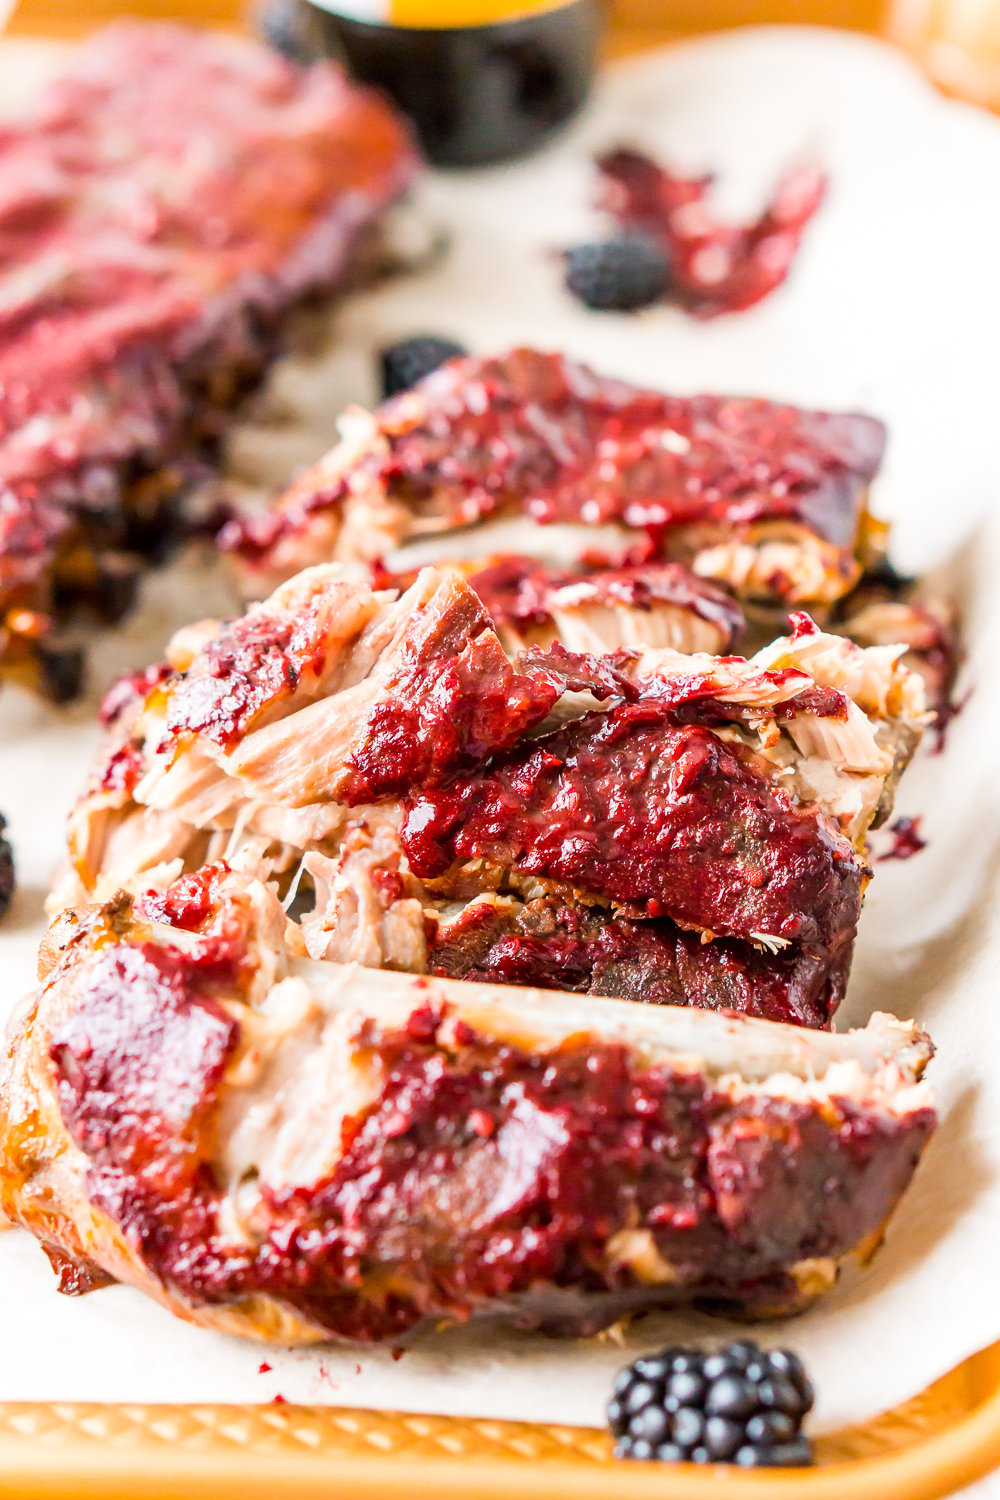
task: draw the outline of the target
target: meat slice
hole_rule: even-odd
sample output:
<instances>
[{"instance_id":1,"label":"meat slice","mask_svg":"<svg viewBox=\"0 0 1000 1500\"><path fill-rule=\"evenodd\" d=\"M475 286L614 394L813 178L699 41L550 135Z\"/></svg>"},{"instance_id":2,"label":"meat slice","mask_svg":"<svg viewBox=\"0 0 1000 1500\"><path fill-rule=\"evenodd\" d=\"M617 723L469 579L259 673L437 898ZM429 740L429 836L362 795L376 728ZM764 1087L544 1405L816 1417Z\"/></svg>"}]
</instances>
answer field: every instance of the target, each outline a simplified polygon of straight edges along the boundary
<instances>
[{"instance_id":1,"label":"meat slice","mask_svg":"<svg viewBox=\"0 0 1000 1500\"><path fill-rule=\"evenodd\" d=\"M620 911L563 896L544 896L525 902L513 896L485 893L451 911L445 906L435 924L426 962L430 972L457 979L541 987L612 997L642 1003L732 1011L765 1019L820 1028L827 1027L845 992L853 943L853 928L845 924L827 954L792 944L776 952L747 941L719 936L705 943L700 934L684 930L668 918L634 920Z\"/></svg>"},{"instance_id":2,"label":"meat slice","mask_svg":"<svg viewBox=\"0 0 1000 1500\"><path fill-rule=\"evenodd\" d=\"M80 601L113 616L127 606L137 570L136 554L160 547L184 489L202 477L231 407L272 360L289 306L342 283L383 211L415 175L416 159L405 127L380 98L354 86L331 64L301 70L245 39L166 25L119 24L86 42L25 123L8 125L0 137L0 674L18 674L59 695L68 692L67 657L58 653L52 615Z\"/></svg>"},{"instance_id":3,"label":"meat slice","mask_svg":"<svg viewBox=\"0 0 1000 1500\"><path fill-rule=\"evenodd\" d=\"M886 430L872 417L808 411L760 399L706 395L679 397L638 389L555 355L522 348L502 357L456 359L370 416L352 411L343 425L343 442L294 484L272 513L227 530L249 594L257 598L279 579L320 560L384 560L391 566L521 550L557 561L602 552L618 563L629 553L682 562L758 607L827 606L849 590L872 553L879 552L883 530L867 514L867 492L881 459Z\"/></svg>"},{"instance_id":4,"label":"meat slice","mask_svg":"<svg viewBox=\"0 0 1000 1500\"><path fill-rule=\"evenodd\" d=\"M744 626L743 614L734 598L679 564L650 562L617 568L594 563L560 566L522 555L513 554L494 558L452 562L486 606L502 644L509 653L557 643L576 653L606 653L636 647L665 647L684 652L724 653L737 646ZM379 582L398 584L411 581L416 573L400 574L378 567L374 573Z\"/></svg>"},{"instance_id":5,"label":"meat slice","mask_svg":"<svg viewBox=\"0 0 1000 1500\"><path fill-rule=\"evenodd\" d=\"M898 662L901 648L860 648L799 618L794 632L748 660L645 647L597 655L534 647L511 660L502 648L483 603L457 569L424 569L401 595L341 565L308 569L233 623L206 622L175 637L168 664L117 687L108 702L109 744L70 823L70 870L53 897L52 910L125 890L161 889L180 876L219 859L272 880L301 917L303 939L312 955L404 970L500 976L584 992L728 1008L826 1026L843 994L868 869L865 834L891 805L892 789L926 719L920 679ZM479 897L499 898L490 918Z\"/></svg>"},{"instance_id":6,"label":"meat slice","mask_svg":"<svg viewBox=\"0 0 1000 1500\"><path fill-rule=\"evenodd\" d=\"M455 574L427 568L397 602L388 604L338 661L337 677L322 698L295 693L294 725L285 713L278 722L257 727L227 747L223 769L243 788L243 795L259 795L296 808L324 801L339 801L352 806L399 796L409 786L436 782L509 746L546 717L559 692L547 679L517 672L503 650L476 595ZM184 701L195 674L203 669L200 659L174 690L181 703L176 720L200 747L199 724L185 717ZM165 783L174 775L175 762L158 747ZM163 795L159 765L149 772L159 797ZM328 637L321 630L315 637L328 652ZM265 616L267 630L273 617L270 609ZM320 588L327 582L320 569Z\"/></svg>"},{"instance_id":7,"label":"meat slice","mask_svg":"<svg viewBox=\"0 0 1000 1500\"><path fill-rule=\"evenodd\" d=\"M814 1026L828 1025L846 989L860 897L868 878L865 831L889 815L894 787L927 719L920 680L899 663L900 647L881 654L821 633L800 618L793 636L776 642L748 664L649 652L617 664L643 695L534 743L515 768L515 752L484 771L485 790L469 777L410 801L415 823L403 822L403 841L430 891L464 897L467 905L445 909L428 956L431 970L448 975L554 986L653 1002L719 1007ZM699 799L711 796L712 777L683 789L671 813L680 820L693 816L684 841L669 841L670 820L660 810L678 789L661 758L668 743L682 746L685 760L696 743L733 752L747 772L748 805L732 809L732 837ZM779 805L787 795L818 820L806 843L826 876L806 894L805 864L777 851L774 832L764 832L758 773L771 778ZM797 921L781 892L784 879L807 914L793 939L764 925L763 910ZM746 871L754 826L776 859L771 875ZM661 894L637 911L638 879L653 881L657 867L665 878ZM691 895L714 913L700 935L677 923L698 927ZM614 714L622 716L623 737L614 734ZM462 824L460 804L471 810L470 826ZM542 806L533 805L529 791L542 793ZM747 921L734 930L737 907ZM727 796L737 785L724 775Z\"/></svg>"},{"instance_id":8,"label":"meat slice","mask_svg":"<svg viewBox=\"0 0 1000 1500\"><path fill-rule=\"evenodd\" d=\"M469 895L469 882L491 882L493 867L511 871L523 882L539 878L654 918L667 914L683 926L779 946L790 941L824 946L857 917L866 871L860 856L898 755L911 753L926 715L920 683L898 664L899 649L865 651L800 619L794 637L777 641L749 662L649 651L618 665L633 690L601 712L589 712L438 788L421 788L408 795L402 838L414 872L450 894ZM573 686L571 658L556 656L565 674Z\"/></svg>"},{"instance_id":9,"label":"meat slice","mask_svg":"<svg viewBox=\"0 0 1000 1500\"><path fill-rule=\"evenodd\" d=\"M0 1206L76 1272L76 1286L104 1275L138 1286L183 1317L223 1331L290 1344L322 1339L394 1342L446 1320L490 1317L577 1335L597 1331L625 1312L684 1301L758 1316L797 1311L832 1283L845 1256L869 1253L912 1174L935 1119L923 1072L932 1048L914 1026L877 1015L864 1030L835 1035L698 1011L381 972L300 958L289 922L265 886L220 869L134 908L127 899L65 916L49 936L43 985L10 1041L0 1076Z\"/></svg>"},{"instance_id":10,"label":"meat slice","mask_svg":"<svg viewBox=\"0 0 1000 1500\"><path fill-rule=\"evenodd\" d=\"M455 575L426 569L397 602L331 570L315 569L276 592L266 609L255 610L226 628L202 650L182 677L165 688L167 734L157 747L158 766L172 776L179 746L214 742L234 775L297 806L334 797L352 804L398 794L410 784L439 778L510 744L545 716L557 695L553 686L515 672L477 596ZM303 613L302 591L319 604ZM294 732L284 720L295 714Z\"/></svg>"}]
</instances>

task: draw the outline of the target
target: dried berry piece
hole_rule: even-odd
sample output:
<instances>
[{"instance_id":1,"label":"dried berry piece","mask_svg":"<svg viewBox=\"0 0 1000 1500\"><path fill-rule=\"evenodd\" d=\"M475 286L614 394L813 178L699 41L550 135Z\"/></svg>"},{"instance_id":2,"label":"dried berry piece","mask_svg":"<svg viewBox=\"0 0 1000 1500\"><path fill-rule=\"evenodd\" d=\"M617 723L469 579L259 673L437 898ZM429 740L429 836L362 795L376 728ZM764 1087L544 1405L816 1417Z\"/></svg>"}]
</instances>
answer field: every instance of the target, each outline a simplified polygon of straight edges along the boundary
<instances>
[{"instance_id":1,"label":"dried berry piece","mask_svg":"<svg viewBox=\"0 0 1000 1500\"><path fill-rule=\"evenodd\" d=\"M0 813L0 920L4 917L10 908L15 888L15 875L12 848L5 836L6 820Z\"/></svg>"},{"instance_id":2,"label":"dried berry piece","mask_svg":"<svg viewBox=\"0 0 1000 1500\"><path fill-rule=\"evenodd\" d=\"M812 1448L800 1429L815 1396L800 1359L789 1350L762 1351L756 1343L741 1340L716 1351L674 1347L638 1359L619 1373L607 1412L618 1458L705 1463L733 1463L743 1467L805 1466L812 1463Z\"/></svg>"},{"instance_id":3,"label":"dried berry piece","mask_svg":"<svg viewBox=\"0 0 1000 1500\"><path fill-rule=\"evenodd\" d=\"M652 239L643 235L627 234L608 241L580 244L566 252L566 285L569 291L589 308L602 311L634 311L650 305L665 296L669 279L669 265L663 249Z\"/></svg>"},{"instance_id":4,"label":"dried berry piece","mask_svg":"<svg viewBox=\"0 0 1000 1500\"><path fill-rule=\"evenodd\" d=\"M716 220L706 204L713 179L709 176L686 178L635 151L619 149L597 159L601 179L600 202L624 232L643 235L661 247L671 266L671 293L688 311L702 317L746 309L758 303L785 280L794 261L805 228L821 204L826 190L826 175L812 164L793 169L780 180L769 203L757 219L747 225L728 225Z\"/></svg>"},{"instance_id":5,"label":"dried berry piece","mask_svg":"<svg viewBox=\"0 0 1000 1500\"><path fill-rule=\"evenodd\" d=\"M468 352L459 344L448 339L432 335L418 335L384 348L380 353L383 395L386 399L409 389L450 359L463 356Z\"/></svg>"}]
</instances>

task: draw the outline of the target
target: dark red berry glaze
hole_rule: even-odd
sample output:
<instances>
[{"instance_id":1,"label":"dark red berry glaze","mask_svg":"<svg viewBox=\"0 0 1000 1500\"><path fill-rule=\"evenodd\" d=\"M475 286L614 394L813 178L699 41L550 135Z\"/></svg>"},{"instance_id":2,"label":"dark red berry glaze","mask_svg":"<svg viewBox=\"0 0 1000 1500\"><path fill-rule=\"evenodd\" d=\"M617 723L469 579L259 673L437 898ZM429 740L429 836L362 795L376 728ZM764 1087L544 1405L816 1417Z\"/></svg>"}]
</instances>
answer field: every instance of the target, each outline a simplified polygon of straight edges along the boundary
<instances>
[{"instance_id":1,"label":"dark red berry glaze","mask_svg":"<svg viewBox=\"0 0 1000 1500\"><path fill-rule=\"evenodd\" d=\"M853 538L854 515L844 514L843 493L877 465L885 439L881 425L869 418L810 413L766 401L713 396L673 397L598 378L560 358L525 352L469 370L468 384L444 391L430 422L392 436L382 476L412 492L416 502L438 484L461 495L462 518L469 522L495 511L504 496L516 497L535 521L622 521L638 529L659 530L699 521L746 523L768 516L802 519L831 540L846 544ZM679 454L661 441L664 431L675 435L685 450ZM442 374L451 387L462 362Z\"/></svg>"},{"instance_id":2,"label":"dark red berry glaze","mask_svg":"<svg viewBox=\"0 0 1000 1500\"><path fill-rule=\"evenodd\" d=\"M342 1159L326 1181L263 1195L266 1227L255 1245L227 1237L220 1214L221 1192L210 1167L213 1111L237 1029L212 998L213 981L179 954L144 949L100 955L73 1014L52 1039L60 1105L73 1139L90 1159L88 1195L118 1225L153 1276L195 1305L220 1305L263 1292L310 1318L335 1338L391 1342L427 1319L460 1318L504 1299L524 1298L522 1321L591 1331L617 1315L604 1306L587 1309L586 1294L636 1292L631 1272L608 1264L606 1241L623 1224L645 1228L681 1284L642 1292L647 1303L683 1294L753 1303L789 1294L788 1269L802 1258L841 1254L874 1229L906 1182L934 1121L929 1110L898 1120L836 1100L823 1107L755 1095L733 1101L701 1075L636 1065L621 1046L590 1040L541 1057L483 1037L459 1022L444 1048L439 1043L440 1011L431 1003L396 1031L361 1022L358 1042L379 1052L385 1078L374 1105L344 1123ZM570 1309L546 1298L572 1288Z\"/></svg>"},{"instance_id":3,"label":"dark red berry glaze","mask_svg":"<svg viewBox=\"0 0 1000 1500\"><path fill-rule=\"evenodd\" d=\"M233 965L216 947L206 947L190 957L173 948L149 945L114 947L96 957L72 1012L53 1032L50 1053L57 1072L59 1105L78 1145L91 1157L98 1172L106 1166L105 1191L118 1198L120 1212L146 1192L184 1197L199 1174L198 1132L212 1108L214 1094L238 1035L238 1028L213 997L221 977L233 977Z\"/></svg>"},{"instance_id":4,"label":"dark red berry glaze","mask_svg":"<svg viewBox=\"0 0 1000 1500\"><path fill-rule=\"evenodd\" d=\"M551 620L550 593L577 580L581 576L572 569L549 566L532 557L513 555L497 559L481 570L469 575L468 581L497 625L510 624L516 626L543 625Z\"/></svg>"},{"instance_id":5,"label":"dark red berry glaze","mask_svg":"<svg viewBox=\"0 0 1000 1500\"><path fill-rule=\"evenodd\" d=\"M890 847L876 856L879 861L898 860L908 859L919 853L927 846L927 842L920 833L921 818L904 816L897 819L888 827L887 832L893 838Z\"/></svg>"},{"instance_id":6,"label":"dark red berry glaze","mask_svg":"<svg viewBox=\"0 0 1000 1500\"><path fill-rule=\"evenodd\" d=\"M351 805L404 795L412 786L435 785L455 772L471 767L511 747L529 730L544 719L559 696L559 687L545 676L519 673L511 664L493 631L484 630L454 655L408 664L367 712L347 763L347 775L338 790L341 799Z\"/></svg>"},{"instance_id":7,"label":"dark red berry glaze","mask_svg":"<svg viewBox=\"0 0 1000 1500\"><path fill-rule=\"evenodd\" d=\"M867 488L880 463L886 436L882 423L864 415L812 412L760 399L712 396L674 397L601 376L560 356L520 348L501 358L455 360L422 383L423 415L410 416L412 396L384 405L379 426L387 448L366 462L372 481L417 514L440 517L448 525L469 524L506 513L523 513L536 522L621 523L649 535L657 552L669 556L676 529L704 523L735 533L766 519L802 524L840 548L853 549ZM310 513L339 507L347 494L345 486L299 486L275 512L227 532L228 542L250 560L261 559L284 534L306 523Z\"/></svg>"},{"instance_id":8,"label":"dark red berry glaze","mask_svg":"<svg viewBox=\"0 0 1000 1500\"><path fill-rule=\"evenodd\" d=\"M107 792L131 793L141 778L143 769L143 758L142 747L130 740L111 748L99 768L96 783L100 790Z\"/></svg>"},{"instance_id":9,"label":"dark red berry glaze","mask_svg":"<svg viewBox=\"0 0 1000 1500\"><path fill-rule=\"evenodd\" d=\"M849 842L817 807L801 806L752 764L752 759L698 725L676 727L664 706L649 698L588 715L443 788L417 790L407 798L402 840L412 868L422 879L446 877L455 861L480 860L630 905L640 916L669 916L681 925L747 938L760 933L824 951L856 926L866 870Z\"/></svg>"},{"instance_id":10,"label":"dark red berry glaze","mask_svg":"<svg viewBox=\"0 0 1000 1500\"><path fill-rule=\"evenodd\" d=\"M295 692L304 668L298 645L308 650L309 632L307 623L252 612L230 623L204 650L194 670L178 679L170 694L167 722L170 735L201 734L222 747L230 746L250 729L261 710L275 705ZM321 671L322 661L314 658L313 669Z\"/></svg>"},{"instance_id":11,"label":"dark red berry glaze","mask_svg":"<svg viewBox=\"0 0 1000 1500\"><path fill-rule=\"evenodd\" d=\"M224 862L204 866L172 882L165 891L148 890L136 902L136 912L148 921L167 925L194 932L201 930L216 913L220 886L229 869ZM225 903L219 910L220 917L226 914L228 907Z\"/></svg>"},{"instance_id":12,"label":"dark red berry glaze","mask_svg":"<svg viewBox=\"0 0 1000 1500\"><path fill-rule=\"evenodd\" d=\"M166 663L157 663L145 669L124 675L116 680L104 695L99 708L100 721L106 727L112 727L128 709L132 709L145 700L150 691L173 675L171 667Z\"/></svg>"},{"instance_id":13,"label":"dark red berry glaze","mask_svg":"<svg viewBox=\"0 0 1000 1500\"><path fill-rule=\"evenodd\" d=\"M602 567L552 568L531 557L513 556L501 557L482 570L469 575L468 581L498 625L510 624L516 627L545 624L551 620L559 589L584 582L594 603L645 611L668 604L691 613L719 628L724 650L733 648L743 628L743 614L734 598L675 563L656 563L618 568Z\"/></svg>"},{"instance_id":14,"label":"dark red berry glaze","mask_svg":"<svg viewBox=\"0 0 1000 1500\"><path fill-rule=\"evenodd\" d=\"M57 1277L57 1290L65 1296L81 1296L113 1283L113 1278L90 1260L76 1258L68 1254L58 1245L43 1241L42 1247Z\"/></svg>"},{"instance_id":15,"label":"dark red berry glaze","mask_svg":"<svg viewBox=\"0 0 1000 1500\"><path fill-rule=\"evenodd\" d=\"M358 722L337 789L338 799L352 805L399 796L413 784L434 783L509 747L548 714L561 689L544 674L527 675L514 668L490 626L490 619L475 593L458 581L441 585L444 598L415 615L397 663L379 683L369 702L358 706ZM168 736L157 749L188 736L202 735L227 748L260 724L280 716L296 693L316 686L328 664L325 631L315 617L321 604L312 602L283 618L270 611L253 611L226 626L202 651L191 670L171 682L167 714Z\"/></svg>"}]
</instances>

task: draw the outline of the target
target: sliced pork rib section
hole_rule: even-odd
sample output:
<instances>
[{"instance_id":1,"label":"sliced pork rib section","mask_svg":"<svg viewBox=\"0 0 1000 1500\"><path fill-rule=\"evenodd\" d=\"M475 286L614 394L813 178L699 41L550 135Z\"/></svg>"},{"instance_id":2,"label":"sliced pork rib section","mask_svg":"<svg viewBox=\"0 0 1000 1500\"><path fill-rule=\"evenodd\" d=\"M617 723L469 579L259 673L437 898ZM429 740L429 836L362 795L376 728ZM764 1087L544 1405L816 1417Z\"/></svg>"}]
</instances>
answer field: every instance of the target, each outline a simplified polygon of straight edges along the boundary
<instances>
[{"instance_id":1,"label":"sliced pork rib section","mask_svg":"<svg viewBox=\"0 0 1000 1500\"><path fill-rule=\"evenodd\" d=\"M80 601L112 617L128 605L139 556L162 544L186 489L203 478L230 409L273 359L289 306L342 283L375 223L416 173L416 158L405 128L380 98L354 86L331 64L302 71L246 39L165 25L120 24L85 43L23 124L7 124L0 138L0 669L64 697L72 684L59 678L52 613Z\"/></svg>"},{"instance_id":2,"label":"sliced pork rib section","mask_svg":"<svg viewBox=\"0 0 1000 1500\"><path fill-rule=\"evenodd\" d=\"M562 1333L593 1333L626 1311L685 1301L761 1316L798 1310L832 1283L845 1256L869 1253L912 1173L935 1120L923 1073L931 1046L911 1025L876 1016L864 1030L836 1036L735 1017L319 963L300 957L296 933L265 886L218 869L204 884L132 909L127 900L65 916L50 935L44 984L10 1042L0 1077L0 1203L76 1272L76 1285L105 1275L138 1286L183 1317L219 1330L287 1343L326 1339L392 1342L447 1320L489 1316Z\"/></svg>"},{"instance_id":3,"label":"sliced pork rib section","mask_svg":"<svg viewBox=\"0 0 1000 1500\"><path fill-rule=\"evenodd\" d=\"M410 553L420 562L511 552L510 536L522 538L519 549L562 562L600 553L617 563L638 549L642 560L677 560L751 603L784 609L798 605L827 606L849 590L880 543L883 530L867 514L867 492L881 460L886 435L881 423L865 415L813 412L760 399L704 395L676 398L599 375L560 356L521 348L501 357L456 359L370 416L356 411L345 418L343 443L295 483L273 512L227 531L249 593L257 598L281 578L322 560L384 560L393 568Z\"/></svg>"},{"instance_id":4,"label":"sliced pork rib section","mask_svg":"<svg viewBox=\"0 0 1000 1500\"><path fill-rule=\"evenodd\" d=\"M52 908L154 889L219 859L272 880L298 913L310 954L414 972L471 973L662 1003L689 1003L826 1025L842 997L868 869L866 831L888 811L895 779L919 738L925 715L921 681L885 646L864 650L798 617L793 634L748 659L635 647L598 655L539 645L509 658L483 601L458 569L424 568L403 592L374 586L367 571L330 564L305 571L234 622L189 628L173 640L168 665L125 683L108 699L109 743L70 822L70 866Z\"/></svg>"}]
</instances>

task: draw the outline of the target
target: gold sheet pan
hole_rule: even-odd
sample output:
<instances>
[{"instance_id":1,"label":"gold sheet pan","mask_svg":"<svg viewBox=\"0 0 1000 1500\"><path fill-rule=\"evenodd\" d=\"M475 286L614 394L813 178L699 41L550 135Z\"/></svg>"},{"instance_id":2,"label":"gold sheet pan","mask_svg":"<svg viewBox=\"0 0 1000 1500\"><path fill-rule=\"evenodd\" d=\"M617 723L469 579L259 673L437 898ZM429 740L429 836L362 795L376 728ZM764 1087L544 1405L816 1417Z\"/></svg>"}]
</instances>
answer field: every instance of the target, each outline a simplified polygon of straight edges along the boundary
<instances>
[{"instance_id":1,"label":"gold sheet pan","mask_svg":"<svg viewBox=\"0 0 1000 1500\"><path fill-rule=\"evenodd\" d=\"M765 1496L780 1500L932 1500L969 1484L1000 1462L1000 1348L998 1344L965 1362L911 1401L866 1424L818 1439L816 1468L810 1470L742 1472L728 1469L615 1462L607 1435L591 1429L281 1404L236 1406L141 1406L61 1403L0 1405L0 1495L10 1500L268 1500L471 1500L706 1500Z\"/></svg>"}]
</instances>

